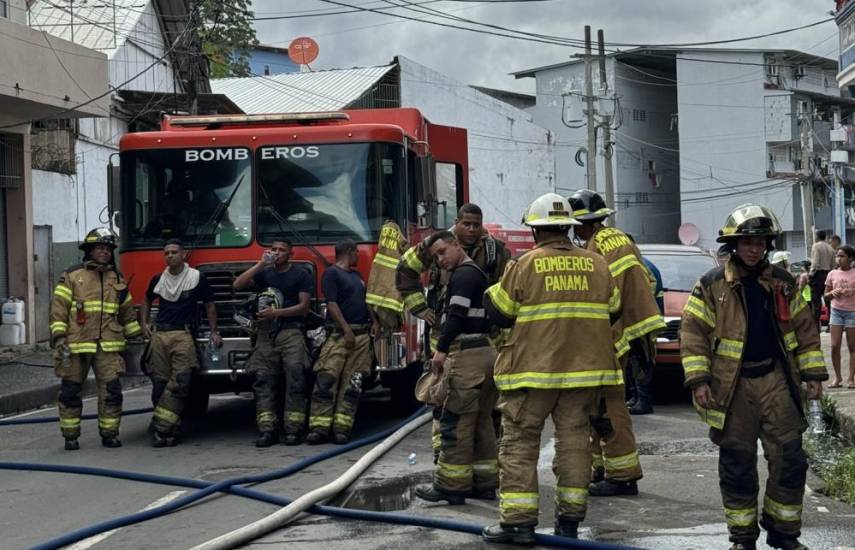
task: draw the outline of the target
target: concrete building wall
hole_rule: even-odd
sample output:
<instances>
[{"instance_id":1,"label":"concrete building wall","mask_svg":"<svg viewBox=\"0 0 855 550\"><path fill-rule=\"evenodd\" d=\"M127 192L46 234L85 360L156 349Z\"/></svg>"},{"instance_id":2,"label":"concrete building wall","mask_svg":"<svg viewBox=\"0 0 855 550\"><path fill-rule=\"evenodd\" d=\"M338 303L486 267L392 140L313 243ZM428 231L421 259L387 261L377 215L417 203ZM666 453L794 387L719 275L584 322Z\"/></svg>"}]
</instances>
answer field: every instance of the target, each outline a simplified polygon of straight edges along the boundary
<instances>
[{"instance_id":1,"label":"concrete building wall","mask_svg":"<svg viewBox=\"0 0 855 550\"><path fill-rule=\"evenodd\" d=\"M7 0L6 5L6 11L5 15L0 12L0 16L3 16L11 21L21 25L27 25L27 11L26 0Z\"/></svg>"},{"instance_id":2,"label":"concrete building wall","mask_svg":"<svg viewBox=\"0 0 855 550\"><path fill-rule=\"evenodd\" d=\"M544 193L553 191L555 183L552 136L548 130L534 123L531 115L413 61L399 56L401 71L401 106L418 108L432 123L462 127L468 130L469 153L470 199L481 206L485 213L485 220L500 223L507 228L519 226L524 208L535 198Z\"/></svg>"},{"instance_id":3,"label":"concrete building wall","mask_svg":"<svg viewBox=\"0 0 855 550\"><path fill-rule=\"evenodd\" d=\"M161 27L152 2L147 2L143 13L123 44L110 57L110 85L117 87L132 78L122 89L172 92L176 90L170 56L155 64L154 63L165 54L166 48ZM144 73L135 78L138 73Z\"/></svg>"},{"instance_id":4,"label":"concrete building wall","mask_svg":"<svg viewBox=\"0 0 855 550\"><path fill-rule=\"evenodd\" d=\"M616 92L619 97L622 118L612 126L621 125L614 133L614 164L616 225L633 235L638 243L679 243L677 232L681 222L680 200L679 141L678 126L674 117L677 113L677 88L673 76L647 68L639 71L618 62L616 66ZM598 176L603 182L605 176Z\"/></svg>"},{"instance_id":5,"label":"concrete building wall","mask_svg":"<svg viewBox=\"0 0 855 550\"><path fill-rule=\"evenodd\" d=\"M711 249L717 248L715 241L718 231L728 214L737 206L746 202L759 202L771 207L778 216L785 230L794 230L792 184L784 181L768 181L766 173L768 162L765 138L764 67L764 53L742 52L691 52L692 59L707 59L714 62L698 62L677 58L681 199L682 223L691 222L698 227L700 234L699 246ZM804 252L790 247L797 259ZM741 65L729 63L735 61L758 65Z\"/></svg>"}]
</instances>

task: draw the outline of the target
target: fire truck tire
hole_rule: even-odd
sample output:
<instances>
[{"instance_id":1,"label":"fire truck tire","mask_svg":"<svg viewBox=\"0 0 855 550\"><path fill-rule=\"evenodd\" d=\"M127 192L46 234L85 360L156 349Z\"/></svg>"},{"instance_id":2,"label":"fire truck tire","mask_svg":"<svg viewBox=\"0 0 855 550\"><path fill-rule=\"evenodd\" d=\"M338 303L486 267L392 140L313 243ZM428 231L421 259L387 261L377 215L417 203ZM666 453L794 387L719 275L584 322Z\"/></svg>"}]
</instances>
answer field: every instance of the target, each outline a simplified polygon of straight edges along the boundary
<instances>
[{"instance_id":1,"label":"fire truck tire","mask_svg":"<svg viewBox=\"0 0 855 550\"><path fill-rule=\"evenodd\" d=\"M421 363L413 363L403 370L395 372L384 373L383 382L390 390L391 405L397 413L408 414L413 411L421 405L415 398L415 386L418 379L422 372L422 368Z\"/></svg>"}]
</instances>

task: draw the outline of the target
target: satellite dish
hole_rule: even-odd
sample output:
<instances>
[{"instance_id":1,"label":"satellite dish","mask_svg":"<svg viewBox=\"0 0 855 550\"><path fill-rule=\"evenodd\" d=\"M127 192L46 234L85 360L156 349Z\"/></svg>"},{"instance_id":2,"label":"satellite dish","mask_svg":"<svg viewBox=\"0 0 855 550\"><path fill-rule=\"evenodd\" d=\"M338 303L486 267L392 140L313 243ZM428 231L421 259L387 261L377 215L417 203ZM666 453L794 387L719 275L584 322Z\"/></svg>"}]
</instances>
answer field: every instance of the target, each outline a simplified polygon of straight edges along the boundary
<instances>
[{"instance_id":1,"label":"satellite dish","mask_svg":"<svg viewBox=\"0 0 855 550\"><path fill-rule=\"evenodd\" d=\"M681 225L678 231L678 235L680 242L684 245L691 246L696 244L699 240L699 229L693 224L688 222Z\"/></svg>"},{"instance_id":2,"label":"satellite dish","mask_svg":"<svg viewBox=\"0 0 855 550\"><path fill-rule=\"evenodd\" d=\"M311 38L307 37L297 37L288 45L288 56L293 62L299 65L308 65L318 58L319 52L319 46L317 42Z\"/></svg>"}]
</instances>

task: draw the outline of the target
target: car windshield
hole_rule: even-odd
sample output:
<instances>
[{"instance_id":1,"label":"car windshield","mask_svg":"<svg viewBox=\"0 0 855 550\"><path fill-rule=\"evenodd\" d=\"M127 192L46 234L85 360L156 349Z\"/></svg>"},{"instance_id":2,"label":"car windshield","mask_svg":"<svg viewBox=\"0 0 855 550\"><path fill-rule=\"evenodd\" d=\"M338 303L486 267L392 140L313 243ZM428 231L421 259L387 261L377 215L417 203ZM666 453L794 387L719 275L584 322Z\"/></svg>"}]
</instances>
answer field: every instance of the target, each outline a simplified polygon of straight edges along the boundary
<instances>
[{"instance_id":1,"label":"car windshield","mask_svg":"<svg viewBox=\"0 0 855 550\"><path fill-rule=\"evenodd\" d=\"M258 241L267 244L277 235L284 235L296 243L333 243L344 238L350 238L358 242L372 242L377 240L383 223L387 218L401 222L406 207L403 177L403 149L401 145L386 143L350 143L297 146L291 145L260 147L256 152L258 183L257 203Z\"/></svg>"},{"instance_id":2,"label":"car windshield","mask_svg":"<svg viewBox=\"0 0 855 550\"><path fill-rule=\"evenodd\" d=\"M664 289L675 291L691 291L697 281L703 274L717 265L712 257L700 254L695 255L643 253L644 257L653 263L660 271Z\"/></svg>"},{"instance_id":3,"label":"car windshield","mask_svg":"<svg viewBox=\"0 0 855 550\"><path fill-rule=\"evenodd\" d=\"M231 247L248 245L251 239L251 154L248 148L210 148L206 149L160 149L127 151L122 154L122 244L124 248L143 248L162 247L164 241L171 238L179 238L192 247L226 246Z\"/></svg>"}]
</instances>

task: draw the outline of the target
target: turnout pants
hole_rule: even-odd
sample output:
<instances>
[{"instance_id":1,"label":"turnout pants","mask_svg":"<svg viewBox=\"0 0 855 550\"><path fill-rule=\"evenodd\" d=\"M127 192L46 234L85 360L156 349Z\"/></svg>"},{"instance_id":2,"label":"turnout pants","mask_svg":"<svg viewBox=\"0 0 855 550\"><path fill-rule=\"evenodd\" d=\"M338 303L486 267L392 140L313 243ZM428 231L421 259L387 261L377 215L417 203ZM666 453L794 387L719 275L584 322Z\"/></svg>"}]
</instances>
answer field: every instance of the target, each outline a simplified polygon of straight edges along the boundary
<instances>
[{"instance_id":1,"label":"turnout pants","mask_svg":"<svg viewBox=\"0 0 855 550\"><path fill-rule=\"evenodd\" d=\"M453 343L444 366L450 390L438 417L439 431L439 451L434 472L433 483L436 488L447 493L466 495L474 489L495 489L497 485L498 466L495 434L492 417L497 397L497 393L492 376L496 355L495 349L489 345L464 349L457 343Z\"/></svg>"},{"instance_id":2,"label":"turnout pants","mask_svg":"<svg viewBox=\"0 0 855 550\"><path fill-rule=\"evenodd\" d=\"M255 347L249 361L249 370L254 377L253 388L256 405L256 421L259 432L276 431L278 424L277 395L283 376L285 381L283 429L286 434L302 434L305 429L308 400L308 355L302 330L295 328L286 328L281 330L272 337L267 332L260 332Z\"/></svg>"},{"instance_id":3,"label":"turnout pants","mask_svg":"<svg viewBox=\"0 0 855 550\"><path fill-rule=\"evenodd\" d=\"M328 435L331 429L334 434L341 434L349 437L352 429L362 391L363 377L369 373L371 364L371 338L368 333L355 335L355 346L351 349L346 349L343 334L333 334L326 340L314 369L316 376L315 386L311 397L311 411L309 419L309 431Z\"/></svg>"},{"instance_id":4,"label":"turnout pants","mask_svg":"<svg viewBox=\"0 0 855 550\"><path fill-rule=\"evenodd\" d=\"M790 391L780 362L773 372L757 378L739 378L722 433L713 431L711 439L720 447L719 462L719 479L726 520L732 542L744 542L755 541L759 535L757 512L759 485L757 467L757 439L761 440L768 465L769 475L767 480L760 523L767 531L775 532L786 538L796 538L800 535L802 503L808 465L802 446L801 435L806 428L806 423Z\"/></svg>"},{"instance_id":5,"label":"turnout pants","mask_svg":"<svg viewBox=\"0 0 855 550\"><path fill-rule=\"evenodd\" d=\"M88 376L90 368L94 370L97 388L99 431L102 437L118 435L121 418L123 396L120 378L125 369L124 361L118 353L99 350L95 353L79 354L72 354L67 362L56 362L55 373L61 380L58 402L61 432L66 439L77 439L81 434L82 394L83 384Z\"/></svg>"},{"instance_id":6,"label":"turnout pants","mask_svg":"<svg viewBox=\"0 0 855 550\"><path fill-rule=\"evenodd\" d=\"M628 482L642 479L642 471L639 459L630 416L625 401L625 390L624 385L600 386L596 408L590 420L591 427L590 436L591 442L592 468L604 467L606 480L618 482ZM625 369L627 362L625 355L621 362Z\"/></svg>"},{"instance_id":7,"label":"turnout pants","mask_svg":"<svg viewBox=\"0 0 855 550\"><path fill-rule=\"evenodd\" d=\"M499 444L500 498L500 520L503 525L516 526L535 526L538 521L539 500L537 467L543 426L546 418L551 415L555 428L555 456L553 460L553 471L557 480L555 495L557 519L568 521L582 521L586 514L591 455L589 449L590 418L597 396L597 388L573 389L524 389L500 392L498 407L502 414L503 435Z\"/></svg>"},{"instance_id":8,"label":"turnout pants","mask_svg":"<svg viewBox=\"0 0 855 550\"><path fill-rule=\"evenodd\" d=\"M193 369L198 368L198 359L194 339L191 333L185 330L155 332L151 339L151 359L152 401L154 408L151 426L160 433L169 435L175 433L180 425L180 419L186 400L189 395Z\"/></svg>"}]
</instances>

